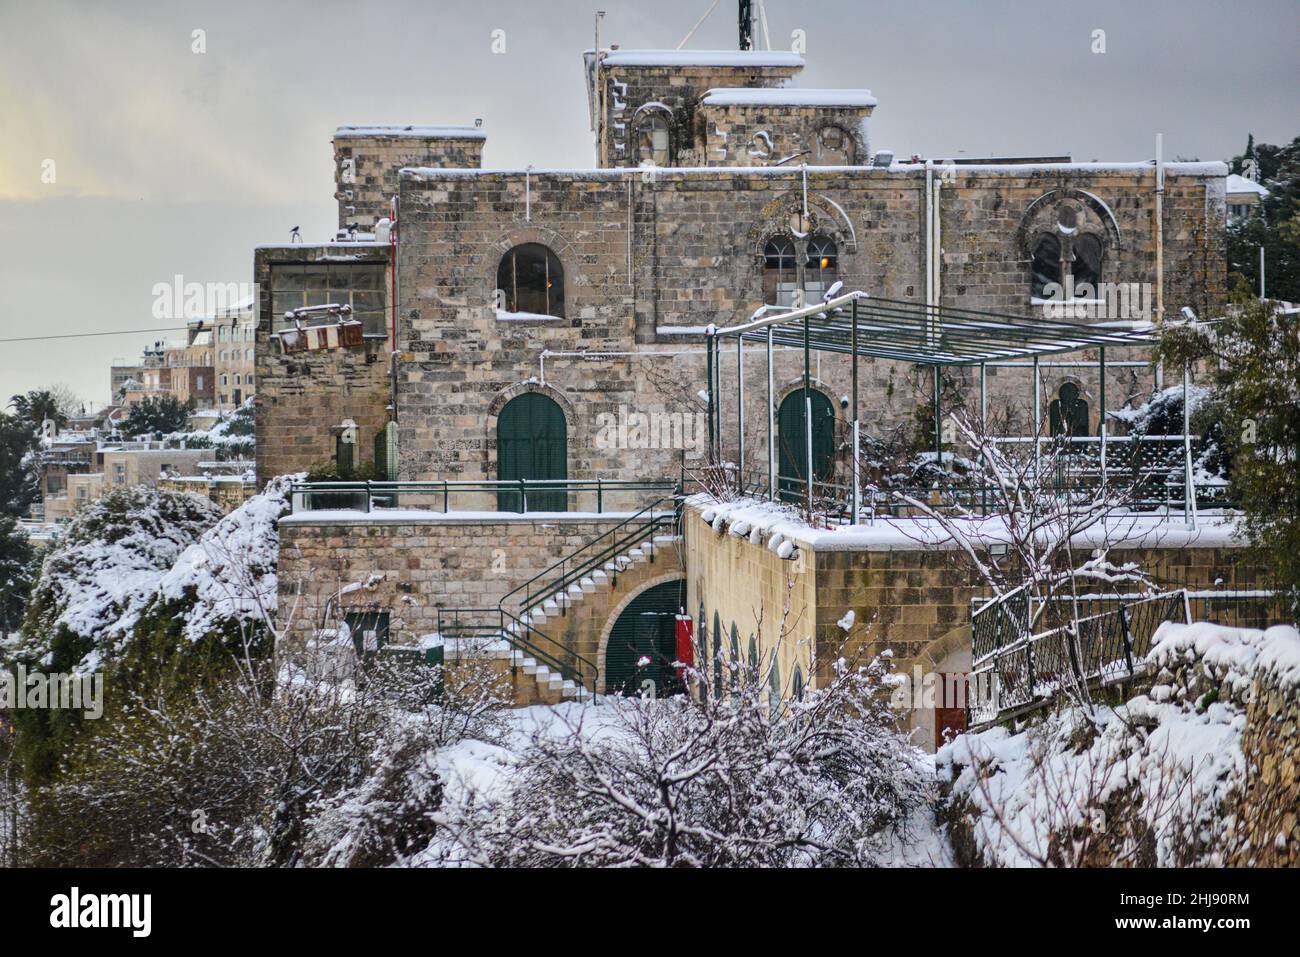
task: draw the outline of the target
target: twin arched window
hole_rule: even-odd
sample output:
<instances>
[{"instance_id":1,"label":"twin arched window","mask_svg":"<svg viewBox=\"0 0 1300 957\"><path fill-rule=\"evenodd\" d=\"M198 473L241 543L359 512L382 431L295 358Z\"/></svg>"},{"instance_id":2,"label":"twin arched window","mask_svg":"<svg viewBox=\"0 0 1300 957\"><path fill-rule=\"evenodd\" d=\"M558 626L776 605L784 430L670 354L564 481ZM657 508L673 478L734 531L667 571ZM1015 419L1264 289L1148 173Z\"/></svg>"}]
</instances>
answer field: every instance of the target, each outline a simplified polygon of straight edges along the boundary
<instances>
[{"instance_id":1,"label":"twin arched window","mask_svg":"<svg viewBox=\"0 0 1300 957\"><path fill-rule=\"evenodd\" d=\"M564 281L563 270L557 255L547 247L538 243L524 243L509 250L498 265L497 286L501 308L507 313L526 314L564 318Z\"/></svg>"},{"instance_id":2,"label":"twin arched window","mask_svg":"<svg viewBox=\"0 0 1300 957\"><path fill-rule=\"evenodd\" d=\"M838 278L838 253L836 244L832 239L823 235L810 236L802 245L803 251L802 257L795 242L790 236L779 234L770 238L763 249L763 299L767 304L796 308L820 300L826 291Z\"/></svg>"},{"instance_id":3,"label":"twin arched window","mask_svg":"<svg viewBox=\"0 0 1300 957\"><path fill-rule=\"evenodd\" d=\"M1062 299L1089 298L1094 297L1101 277L1104 248L1101 239L1092 233L1079 231L1078 210L1067 204L1058 209L1055 230L1039 232L1033 238L1031 250L1031 296L1040 299ZM1086 284L1085 296L1079 296L1077 290Z\"/></svg>"}]
</instances>

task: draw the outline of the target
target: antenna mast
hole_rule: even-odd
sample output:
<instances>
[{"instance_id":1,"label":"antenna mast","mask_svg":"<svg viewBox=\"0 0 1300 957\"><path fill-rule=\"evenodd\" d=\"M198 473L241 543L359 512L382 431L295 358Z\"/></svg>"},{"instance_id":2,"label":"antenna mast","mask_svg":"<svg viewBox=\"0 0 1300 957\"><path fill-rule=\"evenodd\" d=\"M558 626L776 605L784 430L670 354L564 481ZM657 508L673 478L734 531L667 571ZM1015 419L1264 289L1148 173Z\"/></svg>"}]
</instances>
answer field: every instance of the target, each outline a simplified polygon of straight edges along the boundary
<instances>
[{"instance_id":1,"label":"antenna mast","mask_svg":"<svg viewBox=\"0 0 1300 957\"><path fill-rule=\"evenodd\" d=\"M753 49L753 15L752 0L739 0L739 50L746 51Z\"/></svg>"}]
</instances>

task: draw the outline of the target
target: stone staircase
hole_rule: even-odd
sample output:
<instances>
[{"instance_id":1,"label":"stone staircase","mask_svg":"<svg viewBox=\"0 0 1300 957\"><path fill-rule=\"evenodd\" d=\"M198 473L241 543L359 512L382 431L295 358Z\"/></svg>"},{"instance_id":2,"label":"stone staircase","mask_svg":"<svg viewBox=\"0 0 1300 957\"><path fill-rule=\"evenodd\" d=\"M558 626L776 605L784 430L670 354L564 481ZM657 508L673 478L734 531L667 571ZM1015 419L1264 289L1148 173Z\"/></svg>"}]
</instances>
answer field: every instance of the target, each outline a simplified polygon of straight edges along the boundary
<instances>
[{"instance_id":1,"label":"stone staircase","mask_svg":"<svg viewBox=\"0 0 1300 957\"><path fill-rule=\"evenodd\" d=\"M595 661L599 634L591 635L593 623L599 630L622 596L664 567L664 556L671 554L673 567L677 567L676 546L682 539L671 535L654 535L579 578L566 589L539 601L506 628L507 635L526 637L530 628L540 631ZM591 701L593 693L519 649L510 647L509 658L512 667L535 678L539 703L554 703L565 700ZM560 639L561 629L567 640Z\"/></svg>"}]
</instances>

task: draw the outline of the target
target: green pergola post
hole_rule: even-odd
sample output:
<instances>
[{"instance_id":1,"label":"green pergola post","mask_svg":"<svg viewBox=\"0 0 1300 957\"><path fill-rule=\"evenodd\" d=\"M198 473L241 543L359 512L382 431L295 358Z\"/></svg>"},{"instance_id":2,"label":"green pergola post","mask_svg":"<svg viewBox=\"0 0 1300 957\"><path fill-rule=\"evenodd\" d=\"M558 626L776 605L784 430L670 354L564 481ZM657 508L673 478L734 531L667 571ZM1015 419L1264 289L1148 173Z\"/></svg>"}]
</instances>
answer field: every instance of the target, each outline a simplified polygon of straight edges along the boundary
<instances>
[{"instance_id":1,"label":"green pergola post","mask_svg":"<svg viewBox=\"0 0 1300 957\"><path fill-rule=\"evenodd\" d=\"M851 301L851 322L850 345L852 369L851 374L852 429L851 498L851 517L850 524L857 524L861 501L860 476L860 425L858 399L859 372L858 355L858 299Z\"/></svg>"},{"instance_id":2,"label":"green pergola post","mask_svg":"<svg viewBox=\"0 0 1300 957\"><path fill-rule=\"evenodd\" d=\"M805 422L806 505L810 516L812 511L813 493L813 479L812 470L813 462L812 443L813 445L810 381L810 316L805 314L803 321L803 340L804 360L803 387Z\"/></svg>"},{"instance_id":3,"label":"green pergola post","mask_svg":"<svg viewBox=\"0 0 1300 957\"><path fill-rule=\"evenodd\" d=\"M1099 452L1101 475L1101 484L1104 493L1107 485L1107 455L1106 440L1107 436L1106 407L1106 351L1104 346L1099 348L1099 427L1098 431L1099 443Z\"/></svg>"},{"instance_id":4,"label":"green pergola post","mask_svg":"<svg viewBox=\"0 0 1300 957\"><path fill-rule=\"evenodd\" d=\"M715 340L712 332L706 332L706 388L708 431L708 442L709 456L711 463L716 463L718 458L716 447L717 437L715 432L714 407L713 369L714 365L714 346Z\"/></svg>"},{"instance_id":5,"label":"green pergola post","mask_svg":"<svg viewBox=\"0 0 1300 957\"><path fill-rule=\"evenodd\" d=\"M770 325L766 331L767 389L767 442L769 499L775 501L777 497L775 429L773 340L773 331Z\"/></svg>"},{"instance_id":6,"label":"green pergola post","mask_svg":"<svg viewBox=\"0 0 1300 957\"><path fill-rule=\"evenodd\" d=\"M737 336L737 376L738 404L737 415L738 437L737 486L737 492L744 495L745 441L744 390L743 336Z\"/></svg>"}]
</instances>

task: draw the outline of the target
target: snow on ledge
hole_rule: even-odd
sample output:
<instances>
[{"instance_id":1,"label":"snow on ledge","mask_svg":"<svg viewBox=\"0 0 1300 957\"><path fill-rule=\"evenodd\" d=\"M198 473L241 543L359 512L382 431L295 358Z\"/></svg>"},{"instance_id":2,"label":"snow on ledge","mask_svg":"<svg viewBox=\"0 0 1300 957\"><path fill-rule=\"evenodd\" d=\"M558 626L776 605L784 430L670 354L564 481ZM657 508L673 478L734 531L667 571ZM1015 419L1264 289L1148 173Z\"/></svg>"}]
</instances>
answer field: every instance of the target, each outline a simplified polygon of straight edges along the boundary
<instances>
[{"instance_id":1,"label":"snow on ledge","mask_svg":"<svg viewBox=\"0 0 1300 957\"><path fill-rule=\"evenodd\" d=\"M409 138L486 140L486 134L482 129L474 127L433 125L344 125L337 128L334 134L335 139L359 137L396 137Z\"/></svg>"},{"instance_id":2,"label":"snow on ledge","mask_svg":"<svg viewBox=\"0 0 1300 957\"><path fill-rule=\"evenodd\" d=\"M877 106L877 101L869 89L815 89L793 88L715 88L706 92L701 101L706 106L808 106L855 108Z\"/></svg>"},{"instance_id":3,"label":"snow on ledge","mask_svg":"<svg viewBox=\"0 0 1300 957\"><path fill-rule=\"evenodd\" d=\"M792 52L782 51L692 50L630 49L607 51L603 58L603 64L608 67L619 66L711 66L758 67L803 67L806 63L801 56ZM594 51L587 50L587 56Z\"/></svg>"},{"instance_id":4,"label":"snow on ledge","mask_svg":"<svg viewBox=\"0 0 1300 957\"><path fill-rule=\"evenodd\" d=\"M637 513L629 512L528 512L456 511L446 512L417 509L377 509L368 512L350 509L325 509L296 512L280 519L280 525L374 525L539 522L554 523L560 522L623 521ZM438 494L440 490L433 490L431 494Z\"/></svg>"},{"instance_id":5,"label":"snow on ledge","mask_svg":"<svg viewBox=\"0 0 1300 957\"><path fill-rule=\"evenodd\" d=\"M1152 639L1152 649L1147 659L1157 667L1175 667L1194 658L1243 678L1273 674L1286 686L1300 685L1300 632L1288 625L1276 625L1264 630L1228 627L1206 622L1187 624L1165 622L1160 625Z\"/></svg>"},{"instance_id":6,"label":"snow on ledge","mask_svg":"<svg viewBox=\"0 0 1300 957\"><path fill-rule=\"evenodd\" d=\"M872 524L822 529L812 528L790 506L758 499L744 499L720 503L704 492L687 498L686 505L696 510L717 529L730 528L743 522L750 537L780 535L818 552L953 549L959 547L939 524L922 517L881 517ZM1137 548L1240 547L1246 544L1244 529L1236 516L1203 516L1196 527L1189 527L1180 520L1157 515L1138 514L1113 517L1077 535L1074 542L1081 547ZM973 543L985 546L1008 543L1011 538L1001 517L991 516L981 519L961 520L960 527Z\"/></svg>"}]
</instances>

